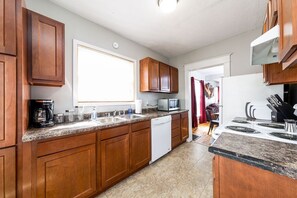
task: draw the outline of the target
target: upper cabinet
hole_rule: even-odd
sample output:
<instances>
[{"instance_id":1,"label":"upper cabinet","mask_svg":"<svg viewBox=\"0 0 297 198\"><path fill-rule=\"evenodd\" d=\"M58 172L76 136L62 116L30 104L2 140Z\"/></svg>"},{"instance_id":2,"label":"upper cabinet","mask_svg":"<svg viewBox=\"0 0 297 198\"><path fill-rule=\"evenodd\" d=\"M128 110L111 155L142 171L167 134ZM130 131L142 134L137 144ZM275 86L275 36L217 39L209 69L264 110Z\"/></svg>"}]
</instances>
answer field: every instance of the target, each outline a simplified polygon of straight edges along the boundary
<instances>
[{"instance_id":1,"label":"upper cabinet","mask_svg":"<svg viewBox=\"0 0 297 198\"><path fill-rule=\"evenodd\" d=\"M296 66L297 64L297 11L296 13L297 7L297 0L278 0L278 12L279 20L278 18L280 28L279 49L279 59L283 64L283 69L287 68L291 66Z\"/></svg>"},{"instance_id":2,"label":"upper cabinet","mask_svg":"<svg viewBox=\"0 0 297 198\"><path fill-rule=\"evenodd\" d=\"M34 12L28 10L28 80L31 85L57 86L61 86L65 84L65 75L64 52L64 24Z\"/></svg>"},{"instance_id":3,"label":"upper cabinet","mask_svg":"<svg viewBox=\"0 0 297 198\"><path fill-rule=\"evenodd\" d=\"M178 93L178 69L161 62L160 62L149 57L148 57L141 60L140 61L140 91L143 92L150 92L171 93Z\"/></svg>"},{"instance_id":4,"label":"upper cabinet","mask_svg":"<svg viewBox=\"0 0 297 198\"><path fill-rule=\"evenodd\" d=\"M16 55L16 0L0 0L0 30L1 28L0 35L0 53L12 55Z\"/></svg>"},{"instance_id":5,"label":"upper cabinet","mask_svg":"<svg viewBox=\"0 0 297 198\"><path fill-rule=\"evenodd\" d=\"M278 23L280 28L279 47L279 52L278 54L280 63L276 63L267 65L263 65L263 76L264 80L268 85L283 84L293 83L297 83L297 67L295 67L297 64L297 16L296 12L293 11L297 9L297 0L269 0L267 6L266 17L263 26L263 33L264 33L273 27Z\"/></svg>"}]
</instances>

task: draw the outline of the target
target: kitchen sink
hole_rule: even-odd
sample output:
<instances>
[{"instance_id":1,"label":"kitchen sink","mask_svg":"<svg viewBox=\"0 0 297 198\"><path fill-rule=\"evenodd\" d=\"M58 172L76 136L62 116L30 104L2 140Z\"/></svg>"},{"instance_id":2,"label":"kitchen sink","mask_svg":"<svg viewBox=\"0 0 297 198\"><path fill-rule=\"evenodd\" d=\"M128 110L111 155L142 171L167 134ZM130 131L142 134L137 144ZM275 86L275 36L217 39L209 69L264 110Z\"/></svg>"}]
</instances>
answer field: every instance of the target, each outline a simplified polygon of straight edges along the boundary
<instances>
[{"instance_id":1,"label":"kitchen sink","mask_svg":"<svg viewBox=\"0 0 297 198\"><path fill-rule=\"evenodd\" d=\"M121 122L126 120L125 118L119 117L99 117L101 118L97 118L96 121L102 123L102 124L111 123Z\"/></svg>"},{"instance_id":2,"label":"kitchen sink","mask_svg":"<svg viewBox=\"0 0 297 198\"><path fill-rule=\"evenodd\" d=\"M127 119L135 119L147 117L145 115L137 114L132 114L130 115L126 115L122 116L122 118Z\"/></svg>"}]
</instances>

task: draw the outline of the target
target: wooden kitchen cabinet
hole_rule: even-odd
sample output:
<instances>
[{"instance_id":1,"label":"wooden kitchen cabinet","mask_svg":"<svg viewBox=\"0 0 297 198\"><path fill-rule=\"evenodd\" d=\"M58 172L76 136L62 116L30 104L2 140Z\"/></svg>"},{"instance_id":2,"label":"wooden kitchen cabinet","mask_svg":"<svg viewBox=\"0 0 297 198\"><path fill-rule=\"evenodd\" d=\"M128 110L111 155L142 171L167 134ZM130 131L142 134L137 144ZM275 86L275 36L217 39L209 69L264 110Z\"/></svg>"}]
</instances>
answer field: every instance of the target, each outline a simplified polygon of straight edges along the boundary
<instances>
[{"instance_id":1,"label":"wooden kitchen cabinet","mask_svg":"<svg viewBox=\"0 0 297 198\"><path fill-rule=\"evenodd\" d=\"M283 69L285 69L292 66L296 66L297 64L297 11L296 13L297 7L297 0L278 0L278 18L280 28L279 47L279 60L283 65Z\"/></svg>"},{"instance_id":2,"label":"wooden kitchen cabinet","mask_svg":"<svg viewBox=\"0 0 297 198\"><path fill-rule=\"evenodd\" d=\"M160 62L149 57L148 57L141 60L140 61L140 91L143 92L149 92L170 93L178 93L178 69L161 62Z\"/></svg>"},{"instance_id":3,"label":"wooden kitchen cabinet","mask_svg":"<svg viewBox=\"0 0 297 198\"><path fill-rule=\"evenodd\" d=\"M5 198L15 198L16 196L16 160L15 147L9 147L11 148L0 149L0 197Z\"/></svg>"},{"instance_id":4,"label":"wooden kitchen cabinet","mask_svg":"<svg viewBox=\"0 0 297 198\"><path fill-rule=\"evenodd\" d=\"M161 62L159 66L160 78L160 92L162 92L169 93L170 91L171 86L170 85L170 66L166 64L162 63Z\"/></svg>"},{"instance_id":5,"label":"wooden kitchen cabinet","mask_svg":"<svg viewBox=\"0 0 297 198\"><path fill-rule=\"evenodd\" d=\"M147 58L140 60L140 91L143 92L147 92L149 91L154 92L158 92L159 90L159 63L158 61L148 57Z\"/></svg>"},{"instance_id":6,"label":"wooden kitchen cabinet","mask_svg":"<svg viewBox=\"0 0 297 198\"><path fill-rule=\"evenodd\" d=\"M176 147L180 144L182 139L181 130L181 115L179 114L174 114L176 115L172 115L171 130L172 130L171 133L172 140L171 145L172 143L172 149Z\"/></svg>"},{"instance_id":7,"label":"wooden kitchen cabinet","mask_svg":"<svg viewBox=\"0 0 297 198\"><path fill-rule=\"evenodd\" d=\"M100 142L101 164L101 176L102 188L105 189L113 185L117 182L129 175L129 125L125 125L117 127L105 129L100 132Z\"/></svg>"},{"instance_id":8,"label":"wooden kitchen cabinet","mask_svg":"<svg viewBox=\"0 0 297 198\"><path fill-rule=\"evenodd\" d=\"M282 64L276 63L274 64L264 65L263 68L263 72L264 80L268 85L285 84L293 83L297 83L297 67L290 67L284 70L283 71Z\"/></svg>"},{"instance_id":9,"label":"wooden kitchen cabinet","mask_svg":"<svg viewBox=\"0 0 297 198\"><path fill-rule=\"evenodd\" d=\"M16 0L0 0L0 30L1 28L0 35L0 53L12 55L16 55Z\"/></svg>"},{"instance_id":10,"label":"wooden kitchen cabinet","mask_svg":"<svg viewBox=\"0 0 297 198\"><path fill-rule=\"evenodd\" d=\"M228 198L232 197L251 198L249 197L265 198L269 197L274 198L295 198L297 194L297 180L296 180L274 173L240 162L216 155L213 162L213 173L214 179L213 188L214 198Z\"/></svg>"},{"instance_id":11,"label":"wooden kitchen cabinet","mask_svg":"<svg viewBox=\"0 0 297 198\"><path fill-rule=\"evenodd\" d=\"M173 93L178 93L179 89L178 80L179 82L178 75L178 69L174 67L171 66L170 69L170 92Z\"/></svg>"},{"instance_id":12,"label":"wooden kitchen cabinet","mask_svg":"<svg viewBox=\"0 0 297 198\"><path fill-rule=\"evenodd\" d=\"M150 121L145 121L141 122L135 123L131 125L131 132L132 130L131 137L131 147L130 162L131 172L134 172L143 167L149 164L149 163L151 159L151 134Z\"/></svg>"},{"instance_id":13,"label":"wooden kitchen cabinet","mask_svg":"<svg viewBox=\"0 0 297 198\"><path fill-rule=\"evenodd\" d=\"M64 24L34 12L28 10L28 76L28 80L31 85L58 86L63 86L65 82L65 78L64 47Z\"/></svg>"},{"instance_id":14,"label":"wooden kitchen cabinet","mask_svg":"<svg viewBox=\"0 0 297 198\"><path fill-rule=\"evenodd\" d=\"M0 55L0 112L0 148L11 146L15 145L16 141L16 57L5 55Z\"/></svg>"},{"instance_id":15,"label":"wooden kitchen cabinet","mask_svg":"<svg viewBox=\"0 0 297 198\"><path fill-rule=\"evenodd\" d=\"M273 27L277 24L278 20L278 0L269 0L268 3L268 25L269 29Z\"/></svg>"},{"instance_id":16,"label":"wooden kitchen cabinet","mask_svg":"<svg viewBox=\"0 0 297 198\"><path fill-rule=\"evenodd\" d=\"M32 162L34 168L36 163L36 185L36 197L87 197L96 193L96 134L92 133L88 134L54 140L42 141L37 143L36 150L36 162Z\"/></svg>"},{"instance_id":17,"label":"wooden kitchen cabinet","mask_svg":"<svg viewBox=\"0 0 297 198\"><path fill-rule=\"evenodd\" d=\"M184 141L189 137L188 122L188 112L184 112L182 113L181 114L181 140Z\"/></svg>"}]
</instances>

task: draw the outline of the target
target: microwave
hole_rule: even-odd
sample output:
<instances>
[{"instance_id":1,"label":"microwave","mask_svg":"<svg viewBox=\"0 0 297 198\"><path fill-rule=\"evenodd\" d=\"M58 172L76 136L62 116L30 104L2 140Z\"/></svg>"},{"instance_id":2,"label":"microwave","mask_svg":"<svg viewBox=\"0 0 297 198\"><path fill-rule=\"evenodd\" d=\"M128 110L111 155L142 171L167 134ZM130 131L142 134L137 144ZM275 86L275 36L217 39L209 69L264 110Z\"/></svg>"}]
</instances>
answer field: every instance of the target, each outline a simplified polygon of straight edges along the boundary
<instances>
[{"instance_id":1,"label":"microwave","mask_svg":"<svg viewBox=\"0 0 297 198\"><path fill-rule=\"evenodd\" d=\"M161 111L172 111L179 110L180 108L180 106L179 99L158 99L158 110Z\"/></svg>"}]
</instances>

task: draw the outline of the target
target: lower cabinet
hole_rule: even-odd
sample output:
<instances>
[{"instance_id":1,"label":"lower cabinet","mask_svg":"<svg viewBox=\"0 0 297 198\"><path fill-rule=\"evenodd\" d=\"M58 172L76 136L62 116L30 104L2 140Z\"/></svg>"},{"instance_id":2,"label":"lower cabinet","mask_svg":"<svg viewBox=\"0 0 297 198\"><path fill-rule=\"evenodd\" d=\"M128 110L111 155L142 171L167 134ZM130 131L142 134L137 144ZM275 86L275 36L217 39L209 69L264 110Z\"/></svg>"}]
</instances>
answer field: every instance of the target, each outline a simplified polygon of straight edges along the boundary
<instances>
[{"instance_id":1,"label":"lower cabinet","mask_svg":"<svg viewBox=\"0 0 297 198\"><path fill-rule=\"evenodd\" d=\"M171 142L172 148L174 148L180 144L181 142L181 118L180 114L174 114L176 115L172 115L171 133L172 140Z\"/></svg>"},{"instance_id":2,"label":"lower cabinet","mask_svg":"<svg viewBox=\"0 0 297 198\"><path fill-rule=\"evenodd\" d=\"M43 157L37 158L37 197L85 197L91 195L95 192L96 186L96 165L95 156L96 152L95 144L72 149Z\"/></svg>"},{"instance_id":3,"label":"lower cabinet","mask_svg":"<svg viewBox=\"0 0 297 198\"><path fill-rule=\"evenodd\" d=\"M131 143L131 149L130 162L131 172L137 171L140 168L150 163L151 157L151 138L150 121L143 121L145 122L141 122L134 124L132 124ZM132 129L136 128L136 130L135 131ZM137 126L138 127L134 127L132 126Z\"/></svg>"},{"instance_id":4,"label":"lower cabinet","mask_svg":"<svg viewBox=\"0 0 297 198\"><path fill-rule=\"evenodd\" d=\"M181 137L182 141L184 141L189 137L188 122L188 112L185 112L181 113Z\"/></svg>"},{"instance_id":5,"label":"lower cabinet","mask_svg":"<svg viewBox=\"0 0 297 198\"><path fill-rule=\"evenodd\" d=\"M15 147L11 147L9 148L0 149L0 197L7 198L12 198L16 197L16 162L15 157L16 159L15 151Z\"/></svg>"},{"instance_id":6,"label":"lower cabinet","mask_svg":"<svg viewBox=\"0 0 297 198\"><path fill-rule=\"evenodd\" d=\"M129 124L124 126L116 127L103 130L100 133L100 141L101 163L101 176L102 188L105 189L110 186L114 184L120 180L126 177L129 173Z\"/></svg>"},{"instance_id":7,"label":"lower cabinet","mask_svg":"<svg viewBox=\"0 0 297 198\"><path fill-rule=\"evenodd\" d=\"M240 162L216 155L213 162L213 169L214 181L213 185L214 194L214 198L228 198L232 197L249 198L254 197L261 198L265 198L269 197L274 198L295 198L297 194L297 180L292 179L285 176L283 176Z\"/></svg>"}]
</instances>

